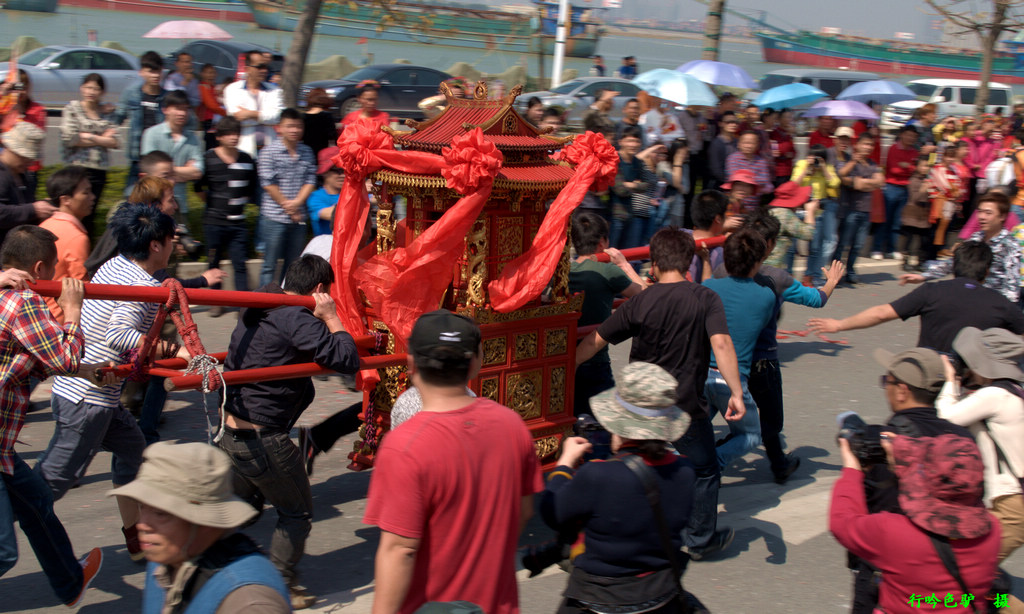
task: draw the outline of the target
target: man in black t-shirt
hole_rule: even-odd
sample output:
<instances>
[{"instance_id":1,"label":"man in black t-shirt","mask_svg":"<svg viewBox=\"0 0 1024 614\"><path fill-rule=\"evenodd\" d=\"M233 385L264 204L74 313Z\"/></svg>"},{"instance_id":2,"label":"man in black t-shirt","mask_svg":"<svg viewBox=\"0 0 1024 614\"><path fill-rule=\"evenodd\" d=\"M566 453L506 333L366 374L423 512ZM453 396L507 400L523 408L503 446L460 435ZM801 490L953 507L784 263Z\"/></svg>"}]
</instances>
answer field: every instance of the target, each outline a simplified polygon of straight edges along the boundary
<instances>
[{"instance_id":1,"label":"man in black t-shirt","mask_svg":"<svg viewBox=\"0 0 1024 614\"><path fill-rule=\"evenodd\" d=\"M921 326L917 346L930 348L943 353L951 352L953 339L963 328L974 327L984 330L988 328L1004 328L1018 334L1024 334L1024 315L1019 308L999 293L982 285L992 261L992 251L987 244L977 241L969 241L960 245L954 253L954 279L928 283L892 303L877 305L845 319L811 319L808 324L814 332L829 333L867 328L898 318L905 320L916 315L921 316Z\"/></svg>"},{"instance_id":2,"label":"man in black t-shirt","mask_svg":"<svg viewBox=\"0 0 1024 614\"><path fill-rule=\"evenodd\" d=\"M651 269L658 282L626 302L596 330L584 338L577 348L576 363L581 365L610 343L617 344L632 338L630 362L642 361L657 364L671 373L678 381L677 406L691 415L692 421L687 433L674 445L694 463L697 476L693 512L683 536L688 551L693 559L699 559L728 546L735 533L730 529L716 530L718 495L721 476L716 454L714 435L704 393L704 386L713 348L721 372L731 392L726 419L732 422L741 419L745 412L739 371L722 301L714 291L686 280L685 276L695 249L692 237L675 229L661 229L650 240Z\"/></svg>"}]
</instances>

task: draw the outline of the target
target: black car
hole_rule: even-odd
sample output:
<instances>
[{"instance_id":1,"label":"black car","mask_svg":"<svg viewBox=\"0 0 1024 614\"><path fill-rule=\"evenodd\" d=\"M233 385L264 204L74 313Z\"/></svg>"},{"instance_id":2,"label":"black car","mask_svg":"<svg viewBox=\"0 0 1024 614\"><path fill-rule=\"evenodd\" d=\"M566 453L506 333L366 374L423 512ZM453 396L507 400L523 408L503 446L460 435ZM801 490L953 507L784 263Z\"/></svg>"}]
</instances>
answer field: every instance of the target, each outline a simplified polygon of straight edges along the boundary
<instances>
[{"instance_id":1,"label":"black car","mask_svg":"<svg viewBox=\"0 0 1024 614\"><path fill-rule=\"evenodd\" d=\"M418 119L424 117L417 105L422 99L438 94L440 83L452 77L446 73L430 68L405 64L383 64L363 67L339 80L325 80L306 83L301 86L299 94L300 105L305 105L305 98L312 88L324 88L336 101L334 112L339 120L349 113L360 108L356 86L364 80L375 80L380 84L378 108L393 117Z\"/></svg>"},{"instance_id":2,"label":"black car","mask_svg":"<svg viewBox=\"0 0 1024 614\"><path fill-rule=\"evenodd\" d=\"M165 58L165 69L174 70L175 59L180 52L188 52L191 56L197 77L202 66L208 63L214 66L217 72L216 83L220 83L227 78L234 80L238 66L239 55L253 50L272 53L269 74L280 73L284 63L284 56L264 46L250 43L231 41L215 41L206 40L191 42L176 50Z\"/></svg>"}]
</instances>

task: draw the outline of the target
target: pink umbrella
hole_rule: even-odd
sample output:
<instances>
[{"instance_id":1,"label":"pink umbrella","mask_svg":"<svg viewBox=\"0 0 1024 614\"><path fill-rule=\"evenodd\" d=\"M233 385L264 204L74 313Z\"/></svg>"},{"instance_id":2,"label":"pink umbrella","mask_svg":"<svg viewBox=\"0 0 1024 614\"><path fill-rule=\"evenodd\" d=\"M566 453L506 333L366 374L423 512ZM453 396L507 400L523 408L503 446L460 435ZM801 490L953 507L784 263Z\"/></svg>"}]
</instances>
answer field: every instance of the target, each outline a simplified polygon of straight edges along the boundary
<instances>
[{"instance_id":1,"label":"pink umbrella","mask_svg":"<svg viewBox=\"0 0 1024 614\"><path fill-rule=\"evenodd\" d=\"M187 20L165 21L142 36L146 38L173 39L231 40L233 36L216 25L203 21Z\"/></svg>"}]
</instances>

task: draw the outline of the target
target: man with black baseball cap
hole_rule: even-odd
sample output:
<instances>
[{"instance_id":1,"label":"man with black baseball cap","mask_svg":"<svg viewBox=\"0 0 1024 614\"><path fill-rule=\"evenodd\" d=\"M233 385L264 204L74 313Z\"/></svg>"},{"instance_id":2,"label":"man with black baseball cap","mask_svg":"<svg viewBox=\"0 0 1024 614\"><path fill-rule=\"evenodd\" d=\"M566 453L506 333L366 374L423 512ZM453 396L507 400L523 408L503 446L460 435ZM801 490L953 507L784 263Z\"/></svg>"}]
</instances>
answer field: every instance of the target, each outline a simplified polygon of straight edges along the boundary
<instances>
[{"instance_id":1,"label":"man with black baseball cap","mask_svg":"<svg viewBox=\"0 0 1024 614\"><path fill-rule=\"evenodd\" d=\"M363 523L380 526L382 532L376 556L375 598L374 611L412 612L427 602L469 601L491 614L513 614L519 612L514 557L520 531L531 514L533 494L544 488L530 432L516 413L488 399L470 397L465 386L478 375L481 367L481 331L472 320L444 309L421 315L408 339L410 380L422 397L422 410L386 436L378 452Z\"/></svg>"}]
</instances>

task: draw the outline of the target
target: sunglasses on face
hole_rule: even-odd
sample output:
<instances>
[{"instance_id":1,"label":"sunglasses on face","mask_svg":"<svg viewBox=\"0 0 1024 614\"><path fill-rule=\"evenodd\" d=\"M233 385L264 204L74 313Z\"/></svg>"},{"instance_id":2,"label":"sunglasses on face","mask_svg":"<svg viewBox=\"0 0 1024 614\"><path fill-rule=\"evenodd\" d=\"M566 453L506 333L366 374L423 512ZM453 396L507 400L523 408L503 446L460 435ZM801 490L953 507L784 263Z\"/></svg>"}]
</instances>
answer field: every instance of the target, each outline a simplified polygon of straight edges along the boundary
<instances>
[{"instance_id":1,"label":"sunglasses on face","mask_svg":"<svg viewBox=\"0 0 1024 614\"><path fill-rule=\"evenodd\" d=\"M269 69L269 64L261 64L257 65L254 65L251 67L257 70L265 70Z\"/></svg>"}]
</instances>

